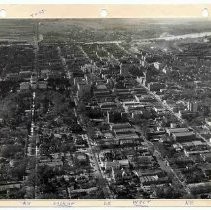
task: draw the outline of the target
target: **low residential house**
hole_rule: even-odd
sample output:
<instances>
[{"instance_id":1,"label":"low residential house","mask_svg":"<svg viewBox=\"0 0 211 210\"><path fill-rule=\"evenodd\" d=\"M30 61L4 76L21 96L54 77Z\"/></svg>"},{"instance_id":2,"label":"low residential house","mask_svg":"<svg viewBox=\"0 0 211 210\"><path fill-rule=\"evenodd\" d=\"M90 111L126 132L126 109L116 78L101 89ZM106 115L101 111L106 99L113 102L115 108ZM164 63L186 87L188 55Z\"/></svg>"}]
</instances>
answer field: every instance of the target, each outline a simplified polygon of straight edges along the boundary
<instances>
[{"instance_id":1,"label":"low residential house","mask_svg":"<svg viewBox=\"0 0 211 210\"><path fill-rule=\"evenodd\" d=\"M132 178L133 174L128 171L128 170L123 168L119 169L117 169L113 168L111 174L111 178L112 176L113 181L118 182L118 181L129 180Z\"/></svg>"},{"instance_id":2,"label":"low residential house","mask_svg":"<svg viewBox=\"0 0 211 210\"><path fill-rule=\"evenodd\" d=\"M155 100L152 96L145 94L146 95L141 94L137 94L134 96L137 102L156 102L156 98Z\"/></svg>"},{"instance_id":3,"label":"low residential house","mask_svg":"<svg viewBox=\"0 0 211 210\"><path fill-rule=\"evenodd\" d=\"M7 73L5 79L11 81L18 81L20 78L18 73Z\"/></svg>"},{"instance_id":4,"label":"low residential house","mask_svg":"<svg viewBox=\"0 0 211 210\"><path fill-rule=\"evenodd\" d=\"M136 87L138 88L133 88L132 91L132 93L136 94L140 94L145 95L147 94L147 92L146 88L140 87Z\"/></svg>"},{"instance_id":5,"label":"low residential house","mask_svg":"<svg viewBox=\"0 0 211 210\"><path fill-rule=\"evenodd\" d=\"M166 87L164 83L154 82L150 82L148 85L149 90L152 91L160 91L160 89L164 89Z\"/></svg>"},{"instance_id":6,"label":"low residential house","mask_svg":"<svg viewBox=\"0 0 211 210\"><path fill-rule=\"evenodd\" d=\"M40 78L45 79L47 78L50 73L50 70L48 69L42 69L40 72Z\"/></svg>"},{"instance_id":7,"label":"low residential house","mask_svg":"<svg viewBox=\"0 0 211 210\"><path fill-rule=\"evenodd\" d=\"M126 113L128 113L130 108L133 107L139 106L141 104L139 102L133 101L128 101L126 102L122 102L122 105Z\"/></svg>"},{"instance_id":8,"label":"low residential house","mask_svg":"<svg viewBox=\"0 0 211 210\"><path fill-rule=\"evenodd\" d=\"M169 178L166 176L159 177L156 173L156 175L152 175L142 176L144 175L140 172L142 171L137 171L137 176L139 177L140 181L143 186L154 185L152 184L157 185L167 183L169 183Z\"/></svg>"},{"instance_id":9,"label":"low residential house","mask_svg":"<svg viewBox=\"0 0 211 210\"><path fill-rule=\"evenodd\" d=\"M75 198L76 195L79 199L81 196L84 196L91 193L97 192L99 189L98 187L90 187L92 188L84 189L74 189L68 188L68 193L70 194L70 198Z\"/></svg>"},{"instance_id":10,"label":"low residential house","mask_svg":"<svg viewBox=\"0 0 211 210\"><path fill-rule=\"evenodd\" d=\"M203 172L203 174L204 174L207 179L208 177L208 180L211 180L211 167L210 163L204 163L206 164L202 164L201 167L200 167Z\"/></svg>"},{"instance_id":11,"label":"low residential house","mask_svg":"<svg viewBox=\"0 0 211 210\"><path fill-rule=\"evenodd\" d=\"M117 160L113 160L115 161L104 161L106 162L102 163L102 167L104 167L106 171L109 170L116 169L120 169L120 162Z\"/></svg>"},{"instance_id":12,"label":"low residential house","mask_svg":"<svg viewBox=\"0 0 211 210\"><path fill-rule=\"evenodd\" d=\"M207 125L211 128L211 117L207 118L206 117L205 121Z\"/></svg>"},{"instance_id":13,"label":"low residential house","mask_svg":"<svg viewBox=\"0 0 211 210\"><path fill-rule=\"evenodd\" d=\"M177 152L182 150L183 148L181 144L180 143L176 143L172 145L175 150L176 152L177 150Z\"/></svg>"},{"instance_id":14,"label":"low residential house","mask_svg":"<svg viewBox=\"0 0 211 210\"><path fill-rule=\"evenodd\" d=\"M123 145L132 144L136 145L140 143L141 141L139 137L136 133L131 133L133 134L126 134L116 135L116 139L119 141L119 145Z\"/></svg>"},{"instance_id":15,"label":"low residential house","mask_svg":"<svg viewBox=\"0 0 211 210\"><path fill-rule=\"evenodd\" d=\"M80 82L77 82L77 94L78 98L82 98L80 97L87 95L85 94L89 95L91 90L91 85L86 82L85 80L81 80Z\"/></svg>"},{"instance_id":16,"label":"low residential house","mask_svg":"<svg viewBox=\"0 0 211 210\"><path fill-rule=\"evenodd\" d=\"M207 153L201 154L202 159L206 162L207 162L211 163L211 152Z\"/></svg>"},{"instance_id":17,"label":"low residential house","mask_svg":"<svg viewBox=\"0 0 211 210\"><path fill-rule=\"evenodd\" d=\"M162 172L162 169L158 168L156 169L150 169L142 170L138 170L134 171L134 175L135 173L137 176L136 172L137 174L137 171L139 171L142 176L156 176L157 174L158 177L162 177L166 176L166 174L163 170Z\"/></svg>"},{"instance_id":18,"label":"low residential house","mask_svg":"<svg viewBox=\"0 0 211 210\"><path fill-rule=\"evenodd\" d=\"M96 85L96 90L107 90L107 86L103 83L105 82L103 80L100 84L100 81L98 85Z\"/></svg>"},{"instance_id":19,"label":"low residential house","mask_svg":"<svg viewBox=\"0 0 211 210\"><path fill-rule=\"evenodd\" d=\"M0 118L0 125L3 125L4 123L4 119L2 118Z\"/></svg>"},{"instance_id":20,"label":"low residential house","mask_svg":"<svg viewBox=\"0 0 211 210\"><path fill-rule=\"evenodd\" d=\"M22 79L29 81L31 77L32 73L31 71L20 71L19 73L19 77Z\"/></svg>"},{"instance_id":21,"label":"low residential house","mask_svg":"<svg viewBox=\"0 0 211 210\"><path fill-rule=\"evenodd\" d=\"M142 185L151 185L157 183L159 178L157 177L159 176L155 175L153 176L139 176L140 181Z\"/></svg>"},{"instance_id":22,"label":"low residential house","mask_svg":"<svg viewBox=\"0 0 211 210\"><path fill-rule=\"evenodd\" d=\"M187 131L189 131L188 128L166 128L166 133L170 136L171 136L175 133L189 132Z\"/></svg>"},{"instance_id":23,"label":"low residential house","mask_svg":"<svg viewBox=\"0 0 211 210\"><path fill-rule=\"evenodd\" d=\"M127 128L131 129L133 127L128 123L118 123L116 124L110 124L110 130L114 130L112 131L119 129L129 129Z\"/></svg>"},{"instance_id":24,"label":"low residential house","mask_svg":"<svg viewBox=\"0 0 211 210\"><path fill-rule=\"evenodd\" d=\"M99 105L102 111L109 111L113 109L117 108L117 106L115 102L106 102L99 104Z\"/></svg>"},{"instance_id":25,"label":"low residential house","mask_svg":"<svg viewBox=\"0 0 211 210\"><path fill-rule=\"evenodd\" d=\"M210 193L211 191L211 183L209 180L208 182L204 182L196 183L188 184L188 188L190 189L191 193L195 194L194 195L206 193Z\"/></svg>"},{"instance_id":26,"label":"low residential house","mask_svg":"<svg viewBox=\"0 0 211 210\"><path fill-rule=\"evenodd\" d=\"M186 147L184 150L185 155L188 157L192 155L200 155L202 154L211 152L211 148L205 143L203 145L197 146Z\"/></svg>"},{"instance_id":27,"label":"low residential house","mask_svg":"<svg viewBox=\"0 0 211 210\"><path fill-rule=\"evenodd\" d=\"M155 68L155 69L160 70L162 64L158 62L154 62L153 64Z\"/></svg>"},{"instance_id":28,"label":"low residential house","mask_svg":"<svg viewBox=\"0 0 211 210\"><path fill-rule=\"evenodd\" d=\"M0 194L7 194L11 191L19 190L21 187L21 183L19 182L14 183L10 182L12 183L7 183L0 185Z\"/></svg>"},{"instance_id":29,"label":"low residential house","mask_svg":"<svg viewBox=\"0 0 211 210\"><path fill-rule=\"evenodd\" d=\"M103 134L106 139L110 139L114 137L112 133L108 131L104 133Z\"/></svg>"},{"instance_id":30,"label":"low residential house","mask_svg":"<svg viewBox=\"0 0 211 210\"><path fill-rule=\"evenodd\" d=\"M158 127L152 124L152 127L149 127L147 133L148 137L151 138L156 137L154 136L159 136L165 134L165 130L163 129L160 130L156 128L158 128Z\"/></svg>"},{"instance_id":31,"label":"low residential house","mask_svg":"<svg viewBox=\"0 0 211 210\"><path fill-rule=\"evenodd\" d=\"M146 168L144 167L148 168L152 167L153 159L154 158L150 155L146 155L142 154L143 155L138 155L134 154L134 156L130 159L130 163L133 167L138 169L142 168Z\"/></svg>"},{"instance_id":32,"label":"low residential house","mask_svg":"<svg viewBox=\"0 0 211 210\"><path fill-rule=\"evenodd\" d=\"M175 141L180 142L191 141L195 139L196 138L194 133L191 131L187 132L182 132L178 133L180 132L176 133L172 133L174 134L172 136Z\"/></svg>"},{"instance_id":33,"label":"low residential house","mask_svg":"<svg viewBox=\"0 0 211 210\"><path fill-rule=\"evenodd\" d=\"M163 114L165 114L166 110L166 109L161 106L156 105L155 107L154 105L154 110L158 115Z\"/></svg>"},{"instance_id":34,"label":"low residential house","mask_svg":"<svg viewBox=\"0 0 211 210\"><path fill-rule=\"evenodd\" d=\"M20 85L20 91L29 90L30 88L30 83L28 82L21 82Z\"/></svg>"},{"instance_id":35,"label":"low residential house","mask_svg":"<svg viewBox=\"0 0 211 210\"><path fill-rule=\"evenodd\" d=\"M48 89L47 88L47 81L39 81L38 84L38 88L44 90Z\"/></svg>"},{"instance_id":36,"label":"low residential house","mask_svg":"<svg viewBox=\"0 0 211 210\"><path fill-rule=\"evenodd\" d=\"M129 166L129 160L127 159L121 159L123 160L118 160L120 165L120 168L128 168Z\"/></svg>"},{"instance_id":37,"label":"low residential house","mask_svg":"<svg viewBox=\"0 0 211 210\"><path fill-rule=\"evenodd\" d=\"M186 119L190 117L196 117L197 115L197 113L196 112L192 112L188 110L179 110L179 117L184 118L182 119Z\"/></svg>"},{"instance_id":38,"label":"low residential house","mask_svg":"<svg viewBox=\"0 0 211 210\"><path fill-rule=\"evenodd\" d=\"M97 144L102 148L114 148L118 146L119 145L119 141L117 139L113 138L105 138L97 140Z\"/></svg>"},{"instance_id":39,"label":"low residential house","mask_svg":"<svg viewBox=\"0 0 211 210\"><path fill-rule=\"evenodd\" d=\"M74 154L75 158L75 162L79 164L88 165L89 163L89 159L87 154L83 153L76 153Z\"/></svg>"},{"instance_id":40,"label":"low residential house","mask_svg":"<svg viewBox=\"0 0 211 210\"><path fill-rule=\"evenodd\" d=\"M93 93L96 99L97 97L97 99L100 98L109 97L110 95L110 91L108 90L94 90Z\"/></svg>"}]
</instances>

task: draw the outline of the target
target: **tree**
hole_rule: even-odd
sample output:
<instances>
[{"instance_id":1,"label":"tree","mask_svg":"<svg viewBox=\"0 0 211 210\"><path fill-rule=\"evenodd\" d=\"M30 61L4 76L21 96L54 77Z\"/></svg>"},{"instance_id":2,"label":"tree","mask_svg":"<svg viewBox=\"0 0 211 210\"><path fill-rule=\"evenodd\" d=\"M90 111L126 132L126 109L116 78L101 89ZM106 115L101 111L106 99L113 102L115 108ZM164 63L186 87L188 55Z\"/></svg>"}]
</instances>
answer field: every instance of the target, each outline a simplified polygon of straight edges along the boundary
<instances>
[{"instance_id":1,"label":"tree","mask_svg":"<svg viewBox=\"0 0 211 210\"><path fill-rule=\"evenodd\" d=\"M21 188L14 192L10 192L9 194L9 198L12 199L23 199L26 193L26 191L25 187L21 187Z\"/></svg>"},{"instance_id":2,"label":"tree","mask_svg":"<svg viewBox=\"0 0 211 210\"><path fill-rule=\"evenodd\" d=\"M175 187L168 185L163 186L165 187L159 188L157 187L155 190L158 197L158 198L171 199L180 198L182 195L182 190L180 188L173 186Z\"/></svg>"},{"instance_id":3,"label":"tree","mask_svg":"<svg viewBox=\"0 0 211 210\"><path fill-rule=\"evenodd\" d=\"M48 193L44 193L41 195L40 195L39 199L58 199L58 194L52 193L54 192L50 192Z\"/></svg>"},{"instance_id":4,"label":"tree","mask_svg":"<svg viewBox=\"0 0 211 210\"><path fill-rule=\"evenodd\" d=\"M5 158L13 158L17 152L21 151L23 148L19 145L7 145L3 147L2 147L0 151L1 156Z\"/></svg>"},{"instance_id":5,"label":"tree","mask_svg":"<svg viewBox=\"0 0 211 210\"><path fill-rule=\"evenodd\" d=\"M87 127L87 134L90 138L94 138L95 136L95 130L93 126L92 125L91 123L90 126Z\"/></svg>"},{"instance_id":6,"label":"tree","mask_svg":"<svg viewBox=\"0 0 211 210\"><path fill-rule=\"evenodd\" d=\"M18 180L22 180L24 175L25 175L25 174L27 163L25 159L21 160L18 164L18 165L15 166L11 171L12 176L16 178Z\"/></svg>"},{"instance_id":7,"label":"tree","mask_svg":"<svg viewBox=\"0 0 211 210\"><path fill-rule=\"evenodd\" d=\"M86 111L86 107L84 103L85 102L80 101L77 107L77 110L81 113L85 113Z\"/></svg>"}]
</instances>

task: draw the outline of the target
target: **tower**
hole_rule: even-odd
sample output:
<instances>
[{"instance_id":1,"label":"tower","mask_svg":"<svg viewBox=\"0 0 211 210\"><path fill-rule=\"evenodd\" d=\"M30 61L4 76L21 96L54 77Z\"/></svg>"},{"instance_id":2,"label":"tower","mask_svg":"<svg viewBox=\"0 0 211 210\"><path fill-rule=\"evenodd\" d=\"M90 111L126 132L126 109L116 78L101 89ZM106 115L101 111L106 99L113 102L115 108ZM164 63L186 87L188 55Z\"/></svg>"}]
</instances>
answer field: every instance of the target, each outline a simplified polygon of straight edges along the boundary
<instances>
[{"instance_id":1,"label":"tower","mask_svg":"<svg viewBox=\"0 0 211 210\"><path fill-rule=\"evenodd\" d=\"M122 62L120 65L120 75L122 75Z\"/></svg>"},{"instance_id":2,"label":"tower","mask_svg":"<svg viewBox=\"0 0 211 210\"><path fill-rule=\"evenodd\" d=\"M107 112L107 122L109 125L110 121L110 115L108 111Z\"/></svg>"}]
</instances>

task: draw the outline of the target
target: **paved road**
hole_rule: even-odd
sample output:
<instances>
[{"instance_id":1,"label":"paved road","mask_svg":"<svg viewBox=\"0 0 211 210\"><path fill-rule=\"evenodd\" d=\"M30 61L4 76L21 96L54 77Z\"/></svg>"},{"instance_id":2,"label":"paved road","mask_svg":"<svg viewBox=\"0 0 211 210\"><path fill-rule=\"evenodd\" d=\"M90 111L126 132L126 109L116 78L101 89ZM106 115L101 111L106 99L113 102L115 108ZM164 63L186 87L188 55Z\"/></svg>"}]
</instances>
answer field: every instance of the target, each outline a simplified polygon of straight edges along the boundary
<instances>
[{"instance_id":1,"label":"paved road","mask_svg":"<svg viewBox=\"0 0 211 210\"><path fill-rule=\"evenodd\" d=\"M167 165L165 161L162 160L163 158L160 152L155 149L154 152L154 154L157 158L159 162L160 166L162 166L165 170L166 172L171 174L175 177L179 184L181 184L181 185L187 193L188 194L192 193L190 191L190 190L184 182L182 182L174 170L169 166L171 165ZM166 104L164 104L162 100L161 100L159 96L150 91L147 87L143 86L146 90L147 90L148 94L152 95L162 106L165 110L166 109L173 115L182 123L186 123L185 124L187 123L175 113L172 111L171 107L170 107ZM143 139L147 142L146 138Z\"/></svg>"},{"instance_id":2,"label":"paved road","mask_svg":"<svg viewBox=\"0 0 211 210\"><path fill-rule=\"evenodd\" d=\"M104 182L99 184L101 185L103 191L106 198L113 199L114 197L114 196L109 187L108 184L107 180L104 177L104 173L102 171L96 156L96 154L93 149L94 149L90 142L90 140L88 137L88 144L93 158L95 169L97 169L96 174L100 181L100 182L102 181Z\"/></svg>"},{"instance_id":3,"label":"paved road","mask_svg":"<svg viewBox=\"0 0 211 210\"><path fill-rule=\"evenodd\" d=\"M152 92L146 87L144 88L147 89L148 93L152 95L153 95L153 96L162 106L162 107L166 109L173 115L183 124L187 127L191 129L192 129L195 134L206 142L208 143L207 140L208 139L206 139L197 131L192 127L188 125L188 123L177 114L178 113L173 112L172 108L167 104L163 102L159 96Z\"/></svg>"},{"instance_id":4,"label":"paved road","mask_svg":"<svg viewBox=\"0 0 211 210\"><path fill-rule=\"evenodd\" d=\"M147 90L148 94L152 95L159 103L160 101L160 106L161 104L163 108L166 109L173 115L178 119L178 121L185 125L189 128L192 129L195 134L206 142L208 143L206 144L209 144L208 140L204 138L201 134L192 127L188 125L188 123L177 114L178 113L173 112L172 108L166 103L164 103L158 95L151 91L145 86L144 87L141 83L142 87L143 87ZM209 33L211 33L210 31Z\"/></svg>"},{"instance_id":5,"label":"paved road","mask_svg":"<svg viewBox=\"0 0 211 210\"><path fill-rule=\"evenodd\" d=\"M36 200L37 196L38 189L37 182L38 168L39 156L38 140L39 139L35 137L35 143L34 141L35 147L35 152L34 154L30 154L35 158L35 171L34 190L34 197ZM35 132L35 106L36 94L35 89L32 93L31 113L31 129L30 138L34 139L34 136L38 135ZM37 41L35 44L35 48L34 52L35 56L34 63L34 72L37 73L38 73L37 65L38 51L39 49ZM28 191L28 192L26 192L26 196L29 193L30 195L31 187L27 186L26 187L26 191ZM26 154L28 155L28 149ZM32 149L33 148L28 148L30 149ZM32 171L28 172L31 173L31 172Z\"/></svg>"},{"instance_id":6,"label":"paved road","mask_svg":"<svg viewBox=\"0 0 211 210\"><path fill-rule=\"evenodd\" d=\"M167 174L172 175L175 177L175 183L177 184L179 183L187 193L188 194L190 194L191 193L189 188L188 188L186 184L181 181L176 173L173 169L163 157L161 153L156 149L154 144L145 138L146 137L142 135L141 137L147 145L149 149L153 154L156 158L162 170L166 172ZM137 132L142 133L142 128L141 130L140 126L134 125L135 128Z\"/></svg>"},{"instance_id":7,"label":"paved road","mask_svg":"<svg viewBox=\"0 0 211 210\"><path fill-rule=\"evenodd\" d=\"M100 184L102 188L101 189L103 190L104 194L107 199L111 199L115 198L114 194L112 192L109 187L108 182L104 177L104 175L103 171L102 171L96 156L95 148L96 147L91 144L91 140L88 136L87 140L89 148L89 151L92 157L93 157L92 161L94 165L92 166L94 167L96 176L99 178ZM76 117L79 118L78 114L75 109L75 111ZM79 122L82 127L84 126Z\"/></svg>"}]
</instances>

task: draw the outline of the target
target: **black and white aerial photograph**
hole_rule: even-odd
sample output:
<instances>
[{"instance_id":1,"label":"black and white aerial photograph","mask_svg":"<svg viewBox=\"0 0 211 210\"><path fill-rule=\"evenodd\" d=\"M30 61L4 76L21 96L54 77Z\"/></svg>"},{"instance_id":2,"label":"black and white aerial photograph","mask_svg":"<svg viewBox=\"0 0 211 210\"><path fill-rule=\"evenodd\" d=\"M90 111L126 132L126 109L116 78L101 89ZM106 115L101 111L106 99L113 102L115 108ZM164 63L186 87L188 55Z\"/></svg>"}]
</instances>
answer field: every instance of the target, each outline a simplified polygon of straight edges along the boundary
<instances>
[{"instance_id":1,"label":"black and white aerial photograph","mask_svg":"<svg viewBox=\"0 0 211 210\"><path fill-rule=\"evenodd\" d=\"M207 19L113 19L105 18L103 19L1 19L0 24L0 199L211 199L211 22Z\"/></svg>"}]
</instances>

